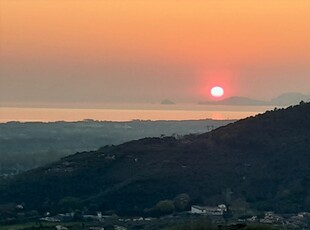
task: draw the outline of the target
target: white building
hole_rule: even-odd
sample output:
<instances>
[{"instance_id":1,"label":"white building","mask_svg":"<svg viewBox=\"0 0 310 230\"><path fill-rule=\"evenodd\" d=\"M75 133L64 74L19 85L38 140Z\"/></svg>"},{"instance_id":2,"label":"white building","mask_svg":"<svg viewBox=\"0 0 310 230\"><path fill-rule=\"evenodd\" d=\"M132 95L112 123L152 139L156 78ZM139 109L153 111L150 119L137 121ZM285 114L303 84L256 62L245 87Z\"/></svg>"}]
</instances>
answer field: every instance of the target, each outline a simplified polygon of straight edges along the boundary
<instances>
[{"instance_id":1,"label":"white building","mask_svg":"<svg viewBox=\"0 0 310 230\"><path fill-rule=\"evenodd\" d=\"M226 205L222 204L215 207L211 207L203 206L193 205L191 208L191 213L194 214L198 214L209 215L218 216L223 215L224 212L228 210L227 209Z\"/></svg>"},{"instance_id":2,"label":"white building","mask_svg":"<svg viewBox=\"0 0 310 230\"><path fill-rule=\"evenodd\" d=\"M68 230L68 228L60 225L56 225L58 226L55 226L56 230Z\"/></svg>"},{"instance_id":3,"label":"white building","mask_svg":"<svg viewBox=\"0 0 310 230\"><path fill-rule=\"evenodd\" d=\"M89 227L89 230L104 230L104 227Z\"/></svg>"}]
</instances>

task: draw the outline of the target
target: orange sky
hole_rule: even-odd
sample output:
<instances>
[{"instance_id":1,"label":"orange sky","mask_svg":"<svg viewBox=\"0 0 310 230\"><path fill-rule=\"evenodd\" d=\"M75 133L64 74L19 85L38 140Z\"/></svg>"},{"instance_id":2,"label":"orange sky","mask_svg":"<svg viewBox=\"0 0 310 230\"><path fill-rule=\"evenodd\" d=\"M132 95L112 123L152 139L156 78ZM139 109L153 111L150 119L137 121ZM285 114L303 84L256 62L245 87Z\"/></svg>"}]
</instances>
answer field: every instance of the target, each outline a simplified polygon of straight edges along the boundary
<instances>
[{"instance_id":1,"label":"orange sky","mask_svg":"<svg viewBox=\"0 0 310 230\"><path fill-rule=\"evenodd\" d=\"M1 0L0 49L0 65L1 101L6 102L26 102L111 101L159 101L164 98L180 101L199 101L207 99L209 88L215 84L222 84L228 96L237 95L259 98L270 98L287 91L298 91L309 94L310 74L310 1L306 0L196 0L63 0Z\"/></svg>"}]
</instances>

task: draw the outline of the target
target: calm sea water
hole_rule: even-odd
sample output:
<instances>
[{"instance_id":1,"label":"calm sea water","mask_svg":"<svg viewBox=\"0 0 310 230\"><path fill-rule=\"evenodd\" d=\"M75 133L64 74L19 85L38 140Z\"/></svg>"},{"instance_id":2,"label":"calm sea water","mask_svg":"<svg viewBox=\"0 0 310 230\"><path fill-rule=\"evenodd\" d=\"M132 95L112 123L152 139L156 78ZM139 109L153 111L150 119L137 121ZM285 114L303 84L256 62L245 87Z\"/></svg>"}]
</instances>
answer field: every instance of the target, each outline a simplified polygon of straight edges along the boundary
<instances>
[{"instance_id":1,"label":"calm sea water","mask_svg":"<svg viewBox=\"0 0 310 230\"><path fill-rule=\"evenodd\" d=\"M17 121L25 122L28 121L40 121L44 122L61 121L78 121L86 119L89 119L105 121L128 121L137 119L144 120L188 120L207 119L209 118L218 120L227 119L239 119L265 112L267 110L272 109L271 107L261 106L217 106L195 105L139 105L137 106L117 106L106 108L94 109L86 108L88 109L66 108L27 108L5 107L0 108L0 122Z\"/></svg>"}]
</instances>

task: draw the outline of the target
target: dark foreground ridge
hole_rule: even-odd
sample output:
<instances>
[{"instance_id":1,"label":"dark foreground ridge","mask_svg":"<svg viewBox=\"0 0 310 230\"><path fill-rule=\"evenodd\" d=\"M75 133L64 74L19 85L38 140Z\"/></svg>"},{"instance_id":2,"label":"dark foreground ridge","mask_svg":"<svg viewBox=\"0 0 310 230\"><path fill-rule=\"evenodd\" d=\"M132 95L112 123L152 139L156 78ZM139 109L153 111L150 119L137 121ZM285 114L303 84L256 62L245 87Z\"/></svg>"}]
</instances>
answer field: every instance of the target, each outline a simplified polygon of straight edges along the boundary
<instances>
[{"instance_id":1,"label":"dark foreground ridge","mask_svg":"<svg viewBox=\"0 0 310 230\"><path fill-rule=\"evenodd\" d=\"M310 211L310 103L301 103L300 105L279 110L269 111L261 115L244 119L201 135L191 135L178 139L173 137L147 138L114 146L106 146L97 151L80 153L64 158L60 161L22 174L2 185L0 193L0 203L24 203L27 207L39 210L46 208L58 203L62 198L70 196L80 198L85 205L96 205L102 210L114 210L120 214L129 214L145 212L161 200L172 199L182 193L187 193L194 204L204 204L213 205L221 203L226 203L233 205L240 203L257 210L270 210L283 213L287 212Z\"/></svg>"}]
</instances>

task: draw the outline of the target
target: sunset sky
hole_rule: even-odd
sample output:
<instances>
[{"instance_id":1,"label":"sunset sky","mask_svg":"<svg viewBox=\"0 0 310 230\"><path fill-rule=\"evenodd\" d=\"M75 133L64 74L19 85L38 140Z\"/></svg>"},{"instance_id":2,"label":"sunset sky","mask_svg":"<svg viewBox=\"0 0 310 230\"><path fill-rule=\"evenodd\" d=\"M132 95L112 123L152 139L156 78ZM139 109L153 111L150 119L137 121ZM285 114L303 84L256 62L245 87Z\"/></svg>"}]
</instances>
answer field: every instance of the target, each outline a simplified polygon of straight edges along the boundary
<instances>
[{"instance_id":1,"label":"sunset sky","mask_svg":"<svg viewBox=\"0 0 310 230\"><path fill-rule=\"evenodd\" d=\"M133 0L0 0L0 104L10 104L29 105L39 103L46 106L55 103L139 102L156 103L166 98L179 102L194 102L208 100L210 88L217 84L224 88L226 97L237 95L260 99L270 99L284 92L300 92L310 95L310 0L304 0Z\"/></svg>"}]
</instances>

